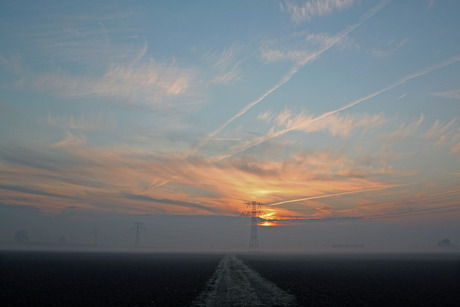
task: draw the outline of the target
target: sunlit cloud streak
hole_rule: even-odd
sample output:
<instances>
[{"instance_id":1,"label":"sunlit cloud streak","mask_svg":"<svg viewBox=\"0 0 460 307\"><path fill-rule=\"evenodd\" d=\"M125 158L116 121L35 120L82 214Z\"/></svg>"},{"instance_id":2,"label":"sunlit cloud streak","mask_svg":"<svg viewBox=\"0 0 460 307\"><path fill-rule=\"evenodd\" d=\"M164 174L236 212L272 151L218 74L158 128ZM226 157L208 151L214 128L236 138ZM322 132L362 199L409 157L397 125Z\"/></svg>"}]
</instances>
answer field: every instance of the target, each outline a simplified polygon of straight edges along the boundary
<instances>
[{"instance_id":1,"label":"sunlit cloud streak","mask_svg":"<svg viewBox=\"0 0 460 307\"><path fill-rule=\"evenodd\" d=\"M424 137L429 140L434 139L436 139L438 143L443 143L447 141L452 134L456 134L452 130L454 123L458 120L454 119L449 122L445 124L440 123L440 121L436 120L432 127L424 134Z\"/></svg>"},{"instance_id":2,"label":"sunlit cloud streak","mask_svg":"<svg viewBox=\"0 0 460 307\"><path fill-rule=\"evenodd\" d=\"M84 113L77 117L75 116L58 115L54 116L48 113L48 117L46 120L47 124L53 127L60 127L65 129L80 130L88 131L109 130L114 131L117 127L117 121L115 116L110 113L106 115L101 112L95 113L92 111Z\"/></svg>"},{"instance_id":3,"label":"sunlit cloud streak","mask_svg":"<svg viewBox=\"0 0 460 307\"><path fill-rule=\"evenodd\" d=\"M208 141L214 137L232 122L243 115L253 107L263 100L272 93L288 82L298 71L301 68L318 57L338 43L354 30L374 15L386 5L388 4L388 1L383 1L372 9L361 18L360 22L354 25L348 27L337 35L320 49L314 53L302 59L293 67L289 71L277 84L258 98L245 106L239 112L234 115L218 128L210 133L204 140L191 148L187 154L187 156L192 155L205 145Z\"/></svg>"},{"instance_id":4,"label":"sunlit cloud streak","mask_svg":"<svg viewBox=\"0 0 460 307\"><path fill-rule=\"evenodd\" d=\"M291 131L304 129L309 126L322 120L325 118L350 108L397 87L411 80L425 75L436 70L449 66L460 61L460 55L451 58L438 64L428 67L409 75L405 76L394 83L371 94L353 101L345 106L339 108L325 113L315 118L291 127L278 131L273 131L265 135L255 139L243 142L232 147L223 153L209 158L212 161L218 161L229 158L250 148L258 145L266 141L283 135Z\"/></svg>"},{"instance_id":5,"label":"sunlit cloud streak","mask_svg":"<svg viewBox=\"0 0 460 307\"><path fill-rule=\"evenodd\" d=\"M431 95L448 99L454 99L459 100L460 98L460 89L455 89L453 90L446 91L440 92L435 92L431 93Z\"/></svg>"},{"instance_id":6,"label":"sunlit cloud streak","mask_svg":"<svg viewBox=\"0 0 460 307\"><path fill-rule=\"evenodd\" d=\"M394 54L397 50L401 48L407 43L408 39L407 38L403 39L399 42L395 42L393 39L389 44L390 45L388 49L384 49L372 48L371 53L371 55L377 58L381 58L390 56Z\"/></svg>"},{"instance_id":7,"label":"sunlit cloud streak","mask_svg":"<svg viewBox=\"0 0 460 307\"><path fill-rule=\"evenodd\" d=\"M73 148L78 148L86 144L86 140L84 136L81 135L80 137L74 135L68 132L67 131L67 135L66 139L50 145L50 148L62 148L66 149Z\"/></svg>"},{"instance_id":8,"label":"sunlit cloud streak","mask_svg":"<svg viewBox=\"0 0 460 307\"><path fill-rule=\"evenodd\" d=\"M339 135L345 137L349 136L354 129L361 128L371 129L383 125L388 119L382 114L373 115L360 113L358 114L348 114L341 116L336 114L328 117L316 125L306 127L302 131L306 133L320 131L327 131L334 136ZM274 122L277 128L285 129L291 127L310 121L314 118L314 114L310 115L305 111L296 114L292 111L286 108L284 111L275 116L266 112L257 117L263 119L270 123ZM274 130L275 126L270 129Z\"/></svg>"},{"instance_id":9,"label":"sunlit cloud streak","mask_svg":"<svg viewBox=\"0 0 460 307\"><path fill-rule=\"evenodd\" d=\"M423 138L431 142L438 147L443 147L447 146L450 150L451 154L458 156L458 158L460 163L460 127L455 126L457 119L455 118L449 122L445 123L440 123L440 121L436 120L432 127L423 135Z\"/></svg>"},{"instance_id":10,"label":"sunlit cloud streak","mask_svg":"<svg viewBox=\"0 0 460 307\"><path fill-rule=\"evenodd\" d=\"M287 200L279 202L267 204L267 206L275 206L287 203L291 203L296 202L310 200L326 198L344 195L369 192L370 191L374 191L393 188L404 186L407 184L403 184L401 185L395 185L380 187L370 189L366 189L355 191L351 191L338 193L323 195L313 196L302 198Z\"/></svg>"},{"instance_id":11,"label":"sunlit cloud streak","mask_svg":"<svg viewBox=\"0 0 460 307\"><path fill-rule=\"evenodd\" d=\"M111 65L103 76L73 76L61 74L49 74L36 77L32 77L32 88L41 91L51 91L60 97L77 98L100 97L111 97L124 99L128 99L128 103L154 106L156 105L161 107L161 103L175 97L194 97L198 103L201 95L196 90L195 78L197 73L191 69L178 67L177 63L161 63L151 59L146 63L133 63L133 65Z\"/></svg>"},{"instance_id":12,"label":"sunlit cloud streak","mask_svg":"<svg viewBox=\"0 0 460 307\"><path fill-rule=\"evenodd\" d=\"M69 196L61 194L51 193L32 188L30 188L22 186L10 185L6 185L0 184L0 189L3 190L11 191L29 194L44 196L56 197L61 198L72 198Z\"/></svg>"},{"instance_id":13,"label":"sunlit cloud streak","mask_svg":"<svg viewBox=\"0 0 460 307\"><path fill-rule=\"evenodd\" d=\"M283 216L277 215L266 220L277 222L281 225L300 223L342 221L363 221L389 219L408 218L418 216L431 216L434 214L451 214L460 212L460 204L457 202L460 190L456 189L452 189L445 192L437 193L433 193L429 192L422 195L407 195L406 197L398 196L395 200L383 202L377 200L367 205L357 205L350 209L331 208L326 206L329 210L325 210L325 212L317 212L316 214L292 216L287 215ZM349 193L340 193L341 196Z\"/></svg>"},{"instance_id":14,"label":"sunlit cloud streak","mask_svg":"<svg viewBox=\"0 0 460 307\"><path fill-rule=\"evenodd\" d=\"M129 199L132 199L144 201L151 203L159 203L177 206L188 208L193 208L202 210L207 211L211 213L217 213L218 211L212 208L189 202L184 201L180 201L168 199L156 199L156 198L143 195L133 194L124 194L123 197L125 197Z\"/></svg>"},{"instance_id":15,"label":"sunlit cloud streak","mask_svg":"<svg viewBox=\"0 0 460 307\"><path fill-rule=\"evenodd\" d=\"M93 102L104 98L125 107L139 107L157 110L173 109L174 112L195 108L206 101L205 85L206 81L198 79L199 71L194 65L178 64L174 58L168 60L155 58L149 55L149 46L145 37L129 37L110 39L124 30L120 29L120 22L133 17L133 12L117 13L108 12L116 7L109 7L103 16L63 14L50 16L38 27L30 28L24 25L22 31L29 40L29 45L41 51L36 53L42 57L34 61L39 63L45 59L51 62L51 69L39 70L29 64L19 55L5 55L0 53L0 65L16 75L10 86L25 90L32 89L41 93L54 95L65 99L76 99ZM106 21L110 25L108 30L104 24ZM96 10L101 9L96 5Z\"/></svg>"},{"instance_id":16,"label":"sunlit cloud streak","mask_svg":"<svg viewBox=\"0 0 460 307\"><path fill-rule=\"evenodd\" d=\"M35 47L37 52L34 56L50 59L57 64L68 63L74 63L84 67L99 68L109 62L118 63L126 61L136 47L141 46L141 50L146 50L146 40L142 37L131 35L126 32L126 25L133 18L140 14L133 6L122 11L119 10L119 6L115 4L88 3L80 4L75 3L73 8L67 11L61 10L56 6L41 13L41 8L35 8L31 5L29 9L37 11L35 23L22 20L15 20L12 24L27 40L30 45ZM76 13L86 5L85 13Z\"/></svg>"},{"instance_id":17,"label":"sunlit cloud streak","mask_svg":"<svg viewBox=\"0 0 460 307\"><path fill-rule=\"evenodd\" d=\"M22 155L13 155L19 147L12 144L9 150L0 151L0 156L9 169L0 178L0 184L12 186L20 184L32 191L43 191L40 198L33 201L46 210L56 211L64 205L54 201L47 202L44 196L65 195L74 203L82 201L95 210L105 209L106 203L116 200L115 210L144 210L148 212L164 212L190 214L194 210L203 214L238 212L241 203L255 197L267 203L277 199L284 199L305 193L322 194L334 191L355 191L366 188L370 189L383 187L381 183L370 179L366 179L366 175L373 173L372 169L362 169L363 173L357 178L352 170L359 166L342 154L324 151L315 153L294 155L283 161L262 161L244 158L216 163L210 163L203 159L196 158L190 161L174 155L153 155L143 150L137 150L124 147L111 148L105 147L89 147L83 138L68 133L66 138L47 148L33 148L21 147ZM175 208L168 208L169 201L179 202ZM10 199L16 199L18 195L9 193ZM194 204L196 206L180 206L187 203ZM30 192L27 200L32 201ZM100 203L103 198L106 202Z\"/></svg>"},{"instance_id":18,"label":"sunlit cloud streak","mask_svg":"<svg viewBox=\"0 0 460 307\"><path fill-rule=\"evenodd\" d=\"M409 137L410 136L414 135L421 125L425 118L423 114L422 114L419 119L410 123L406 124L402 123L396 130L391 133L384 136L385 140L398 141L402 141Z\"/></svg>"},{"instance_id":19,"label":"sunlit cloud streak","mask_svg":"<svg viewBox=\"0 0 460 307\"><path fill-rule=\"evenodd\" d=\"M300 23L304 21L310 21L313 16L325 16L332 13L335 10L342 10L346 8L350 7L354 4L355 0L310 0L300 5L296 2L292 0L286 0L285 4L286 6L286 10L289 14L291 19L294 23Z\"/></svg>"},{"instance_id":20,"label":"sunlit cloud streak","mask_svg":"<svg viewBox=\"0 0 460 307\"><path fill-rule=\"evenodd\" d=\"M261 59L268 63L273 63L282 61L289 62L293 62L300 65L306 61L311 61L320 56L324 49L328 49L335 46L339 51L350 50L359 50L359 45L348 35L342 35L345 33L350 33L349 30L353 30L354 26L348 26L345 30L334 35L325 32L317 33L311 33L308 31L303 31L297 32L288 37L277 40L268 41L262 44L260 48L260 55Z\"/></svg>"},{"instance_id":21,"label":"sunlit cloud streak","mask_svg":"<svg viewBox=\"0 0 460 307\"><path fill-rule=\"evenodd\" d=\"M235 46L230 46L232 47L224 49L221 53L214 52L208 53L204 56L208 61L213 62L212 66L212 70L216 72L216 75L212 78L211 83L216 84L228 85L236 81L241 78L241 73L239 67L242 62L241 58L237 58L237 52L239 48Z\"/></svg>"},{"instance_id":22,"label":"sunlit cloud streak","mask_svg":"<svg viewBox=\"0 0 460 307\"><path fill-rule=\"evenodd\" d=\"M443 192L437 192L433 193L433 191L421 192L417 195L410 195L394 201L384 202L376 202L369 205L359 205L352 209L340 210L336 212L340 214L360 216L367 219L373 219L392 218L407 215L427 215L435 213L452 212L460 212L460 205L458 202L458 198L460 195L460 191L457 187Z\"/></svg>"}]
</instances>

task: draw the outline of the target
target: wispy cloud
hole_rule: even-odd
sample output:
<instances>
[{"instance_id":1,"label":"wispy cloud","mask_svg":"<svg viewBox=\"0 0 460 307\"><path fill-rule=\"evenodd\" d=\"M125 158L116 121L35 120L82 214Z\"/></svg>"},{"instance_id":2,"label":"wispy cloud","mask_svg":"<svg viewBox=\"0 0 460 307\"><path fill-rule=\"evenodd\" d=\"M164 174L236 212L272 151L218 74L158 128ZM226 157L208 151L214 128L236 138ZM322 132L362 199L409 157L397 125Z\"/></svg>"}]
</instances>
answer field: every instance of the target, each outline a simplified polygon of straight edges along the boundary
<instances>
[{"instance_id":1,"label":"wispy cloud","mask_svg":"<svg viewBox=\"0 0 460 307\"><path fill-rule=\"evenodd\" d=\"M234 45L229 48L225 49L221 53L214 52L206 54L205 56L208 60L212 62L212 68L217 74L212 78L211 82L217 84L222 84L227 85L241 78L241 73L239 67L242 61L240 57L237 56L238 52L238 47Z\"/></svg>"},{"instance_id":2,"label":"wispy cloud","mask_svg":"<svg viewBox=\"0 0 460 307\"><path fill-rule=\"evenodd\" d=\"M39 189L29 188L22 185L6 185L0 184L0 188L1 190L12 191L22 193L30 194L34 195L45 196L61 198L70 198L65 195L61 194L47 192Z\"/></svg>"},{"instance_id":3,"label":"wispy cloud","mask_svg":"<svg viewBox=\"0 0 460 307\"><path fill-rule=\"evenodd\" d=\"M314 52L306 50L297 50L287 49L283 50L281 49L267 48L265 47L261 49L261 58L268 62L286 61L286 60L294 62L301 62L308 58L311 58L314 54Z\"/></svg>"},{"instance_id":4,"label":"wispy cloud","mask_svg":"<svg viewBox=\"0 0 460 307\"><path fill-rule=\"evenodd\" d=\"M263 100L272 93L288 82L297 72L302 67L311 61L316 59L320 55L341 41L345 37L363 23L374 15L385 6L388 2L381 2L362 17L359 23L348 27L336 36L335 39L329 41L329 43L318 50L314 54L308 55L302 59L298 59L297 63L288 71L278 83L263 94L257 99L251 102L244 107L237 113L234 115L218 128L210 133L208 135L205 139L194 146L190 149L187 155L192 155L220 132L232 122L243 115L249 110Z\"/></svg>"},{"instance_id":5,"label":"wispy cloud","mask_svg":"<svg viewBox=\"0 0 460 307\"><path fill-rule=\"evenodd\" d=\"M205 81L198 80L199 72L195 67L183 64L178 64L174 58L157 60L149 55L149 46L146 38L134 32L128 33L124 26L139 13L135 8L120 12L116 5L106 4L103 7L99 4L90 4L87 14L78 14L71 10L61 12L60 8L35 16L41 20L18 24L18 30L35 52L31 53L25 48L19 56L6 56L0 53L0 63L16 75L13 83L22 89L32 89L62 97L82 99L103 97L124 106L135 106L159 110L174 109L175 112L182 109L193 108L202 103L207 97L204 93ZM231 78L229 70L226 77L221 76L221 82L228 82ZM21 56L27 56L26 60L20 62ZM30 62L37 62L41 65L30 65Z\"/></svg>"},{"instance_id":6,"label":"wispy cloud","mask_svg":"<svg viewBox=\"0 0 460 307\"><path fill-rule=\"evenodd\" d=\"M336 10L342 10L350 7L354 4L355 0L316 0L302 1L302 5L293 0L288 0L285 2L286 10L290 16L290 17L293 22L298 24L305 21L309 21L315 16L325 16L330 14Z\"/></svg>"},{"instance_id":7,"label":"wispy cloud","mask_svg":"<svg viewBox=\"0 0 460 307\"><path fill-rule=\"evenodd\" d=\"M305 37L306 42L314 45L323 47L328 45L335 44L337 48L341 50L350 49L359 49L359 45L351 38L347 36L343 37L340 41L336 42L335 43L336 37L324 32L322 33L307 33Z\"/></svg>"},{"instance_id":8,"label":"wispy cloud","mask_svg":"<svg viewBox=\"0 0 460 307\"><path fill-rule=\"evenodd\" d=\"M447 60L435 65L427 67L412 74L403 77L394 83L371 94L351 102L337 109L327 112L308 121L302 121L297 125L293 125L288 128L276 131L272 130L267 134L254 139L242 142L231 147L231 148L224 152L211 158L213 160L219 160L226 159L236 154L237 154L271 139L281 136L291 131L298 130L303 130L316 123L339 112L346 110L356 105L369 100L372 98L399 86L411 80L425 75L431 72L448 66L460 61L460 54Z\"/></svg>"},{"instance_id":9,"label":"wispy cloud","mask_svg":"<svg viewBox=\"0 0 460 307\"><path fill-rule=\"evenodd\" d=\"M348 49L359 49L359 45L346 35L355 29L357 25L354 25L347 28L343 31L333 35L329 33L311 33L307 31L303 31L295 33L289 37L278 40L272 40L263 43L260 48L260 55L261 59L269 63L281 61L288 61L293 62L300 66L304 65L320 56L323 53L333 47L335 47L342 51Z\"/></svg>"},{"instance_id":10,"label":"wispy cloud","mask_svg":"<svg viewBox=\"0 0 460 307\"><path fill-rule=\"evenodd\" d=\"M82 135L79 137L77 137L72 134L68 132L67 131L67 135L66 139L65 139L49 146L52 148L67 148L65 149L74 148L78 148L86 144L86 140L84 136Z\"/></svg>"},{"instance_id":11,"label":"wispy cloud","mask_svg":"<svg viewBox=\"0 0 460 307\"><path fill-rule=\"evenodd\" d=\"M0 155L3 164L9 167L3 171L9 174L0 174L0 184L9 185L21 184L31 191L43 191L38 199L29 192L31 198L21 200L21 204L25 201L33 201L47 210L58 211L69 205L69 201L61 204L56 200L47 200L55 194L67 196L73 203L82 202L96 210L105 210L109 208L116 211L144 210L144 212L159 212L174 214L201 214L238 212L242 201L255 198L265 202L273 202L280 199L299 197L306 194L313 195L351 191L382 186L380 182L366 178L373 170L363 169L359 178L352 174L352 170L361 167L341 153L326 151L296 154L287 159L280 161L261 160L251 156L215 163L210 163L204 159L182 159L178 154L170 153L162 155L126 147L92 147L86 144L84 137L68 133L65 139L47 148L41 147L33 149L11 145L9 150L1 150ZM145 190L153 182L157 183L155 189ZM18 191L11 191L17 194L7 196L10 200L16 198Z\"/></svg>"},{"instance_id":12,"label":"wispy cloud","mask_svg":"<svg viewBox=\"0 0 460 307\"><path fill-rule=\"evenodd\" d=\"M205 84L198 79L199 73L196 68L178 65L174 59L160 62L146 56L148 48L147 44L144 40L144 46L129 58L118 59L118 61L110 61L110 57L97 58L96 63L92 65L98 69L92 69L83 74L73 73L58 67L70 64L64 61L61 65L44 73L39 73L22 66L18 56L8 58L0 54L1 64L10 71L15 73L15 78L13 84L20 88L27 89L32 89L42 92L51 93L57 96L68 98L114 98L126 105L135 105L157 109L164 109L178 107L175 111L180 108L193 107L202 103L207 99L203 89ZM69 62L73 57L66 53ZM227 81L231 80L227 76Z\"/></svg>"},{"instance_id":13,"label":"wispy cloud","mask_svg":"<svg viewBox=\"0 0 460 307\"><path fill-rule=\"evenodd\" d=\"M437 143L443 144L449 141L453 136L454 133L455 135L455 130L452 129L455 123L456 123L456 119L451 120L451 121L444 124L442 123L438 120L436 120L432 127L424 134L424 137L429 140L436 140L436 144Z\"/></svg>"},{"instance_id":14,"label":"wispy cloud","mask_svg":"<svg viewBox=\"0 0 460 307\"><path fill-rule=\"evenodd\" d=\"M135 18L139 13L134 7L120 11L118 5L107 3L87 3L88 6L84 14L78 13L82 6L70 7L65 11L60 7L56 7L41 14L36 14L34 22L20 21L16 24L12 24L28 41L37 51L36 58L46 59L56 66L75 64L92 70L103 66L108 62L118 63L127 61L136 50L143 49L145 42L143 38L126 32L126 26L131 18Z\"/></svg>"},{"instance_id":15,"label":"wispy cloud","mask_svg":"<svg viewBox=\"0 0 460 307\"><path fill-rule=\"evenodd\" d=\"M458 188L446 188L442 187L442 192L437 192L432 189L426 188L419 193L415 194L407 194L404 196L398 197L398 199L384 202L380 202L364 205L359 205L351 209L341 210L341 214L359 216L369 219L375 219L396 218L404 216L410 216L425 215L432 216L433 214L451 212L458 212L460 208L457 201L460 191Z\"/></svg>"},{"instance_id":16,"label":"wispy cloud","mask_svg":"<svg viewBox=\"0 0 460 307\"><path fill-rule=\"evenodd\" d=\"M49 113L46 121L49 126L58 127L66 129L79 130L92 131L105 130L109 130L114 131L117 127L117 121L115 116L110 113L106 115L101 112L97 113L97 114L92 111L86 113L82 113L79 117L62 115L58 115L54 116Z\"/></svg>"},{"instance_id":17,"label":"wispy cloud","mask_svg":"<svg viewBox=\"0 0 460 307\"><path fill-rule=\"evenodd\" d=\"M72 98L97 97L112 97L126 99L131 103L155 107L161 107L161 103L166 102L175 97L190 97L194 96L199 99L198 90L194 87L195 83L196 74L193 69L181 68L177 66L175 62L168 63L158 63L152 59L146 63L138 63L135 65L111 65L103 76L73 76L65 74L49 74L35 77L31 85L35 89L42 91L50 91L55 94L60 96Z\"/></svg>"},{"instance_id":18,"label":"wispy cloud","mask_svg":"<svg viewBox=\"0 0 460 307\"><path fill-rule=\"evenodd\" d=\"M387 44L386 48L385 49L381 48L375 48L377 47L372 48L370 52L373 57L379 58L388 57L396 53L396 51L403 47L408 41L408 40L409 39L405 38L397 42L395 39L390 40Z\"/></svg>"},{"instance_id":19,"label":"wispy cloud","mask_svg":"<svg viewBox=\"0 0 460 307\"><path fill-rule=\"evenodd\" d=\"M409 137L414 135L417 131L424 120L425 118L423 114L421 114L419 119L407 124L403 123L394 131L384 136L385 139L392 141L402 141Z\"/></svg>"},{"instance_id":20,"label":"wispy cloud","mask_svg":"<svg viewBox=\"0 0 460 307\"><path fill-rule=\"evenodd\" d=\"M456 143L452 145L451 150L452 153L458 156L459 156L459 160L458 160L460 163L460 128L457 132L455 139L456 139Z\"/></svg>"},{"instance_id":21,"label":"wispy cloud","mask_svg":"<svg viewBox=\"0 0 460 307\"><path fill-rule=\"evenodd\" d=\"M289 129L293 127L304 127L297 130L309 133L319 131L328 131L332 136L340 135L345 137L349 135L354 129L361 128L371 129L382 125L387 121L383 114L374 115L366 114L353 114L339 115L335 114L328 117L321 121L317 122L313 125L308 125L316 116L305 111L299 112L294 112L286 108L286 109L275 117L267 118L269 122L272 122L276 124L271 130L281 130ZM266 117L265 113L264 113L258 117L261 118Z\"/></svg>"},{"instance_id":22,"label":"wispy cloud","mask_svg":"<svg viewBox=\"0 0 460 307\"><path fill-rule=\"evenodd\" d=\"M438 120L436 120L432 127L426 132L423 136L426 140L433 141L435 145L443 147L446 146L449 148L451 153L459 157L459 163L460 161L460 128L457 124L457 119L456 118L448 122L442 123Z\"/></svg>"},{"instance_id":23,"label":"wispy cloud","mask_svg":"<svg viewBox=\"0 0 460 307\"><path fill-rule=\"evenodd\" d=\"M5 69L13 72L17 74L21 73L23 70L20 59L21 58L17 55L13 55L5 56L4 54L0 53L0 63Z\"/></svg>"},{"instance_id":24,"label":"wispy cloud","mask_svg":"<svg viewBox=\"0 0 460 307\"><path fill-rule=\"evenodd\" d=\"M455 90L451 90L440 92L435 92L431 93L431 95L444 98L450 99L454 99L459 100L460 98L460 89L453 89Z\"/></svg>"},{"instance_id":25,"label":"wispy cloud","mask_svg":"<svg viewBox=\"0 0 460 307\"><path fill-rule=\"evenodd\" d=\"M201 205L198 204L185 201L181 201L169 199L158 199L156 198L143 195L135 194L125 194L123 196L129 199L144 201L151 203L156 203L165 204L173 206L177 206L186 208L190 209L197 209L210 212L211 213L217 213L218 211L214 209Z\"/></svg>"}]
</instances>

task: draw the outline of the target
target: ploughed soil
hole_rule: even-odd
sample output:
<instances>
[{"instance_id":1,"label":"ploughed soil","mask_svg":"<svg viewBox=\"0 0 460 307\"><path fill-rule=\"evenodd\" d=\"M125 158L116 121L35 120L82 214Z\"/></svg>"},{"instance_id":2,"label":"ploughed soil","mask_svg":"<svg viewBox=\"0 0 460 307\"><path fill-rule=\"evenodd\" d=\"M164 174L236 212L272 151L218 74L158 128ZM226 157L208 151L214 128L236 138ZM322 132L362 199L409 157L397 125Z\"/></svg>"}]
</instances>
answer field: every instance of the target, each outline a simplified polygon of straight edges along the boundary
<instances>
[{"instance_id":1,"label":"ploughed soil","mask_svg":"<svg viewBox=\"0 0 460 307\"><path fill-rule=\"evenodd\" d=\"M0 306L190 306L209 280L223 255L169 254L136 254L41 252L0 252Z\"/></svg>"},{"instance_id":2,"label":"ploughed soil","mask_svg":"<svg viewBox=\"0 0 460 307\"><path fill-rule=\"evenodd\" d=\"M460 255L443 255L439 254L425 255L324 255L294 256L274 254L242 254L234 256L207 254L152 254L37 252L0 252L0 306L159 306L224 305L228 302L240 302L243 306L246 298L253 297L253 301L262 304L310 306L460 306ZM221 299L225 293L227 299Z\"/></svg>"},{"instance_id":3,"label":"ploughed soil","mask_svg":"<svg viewBox=\"0 0 460 307\"><path fill-rule=\"evenodd\" d=\"M257 272L264 278L272 281L279 287L296 297L299 306L433 306L460 306L460 255L443 255L437 254L423 255L407 254L405 255L381 255L291 256L269 255L242 255L238 256L244 263Z\"/></svg>"},{"instance_id":4,"label":"ploughed soil","mask_svg":"<svg viewBox=\"0 0 460 307\"><path fill-rule=\"evenodd\" d=\"M193 306L208 306L212 307L233 306L296 306L297 304L294 296L279 288L270 281L263 278L256 272L252 270L241 261L232 255L226 255L220 262L213 276L208 282L206 287L195 301Z\"/></svg>"}]
</instances>

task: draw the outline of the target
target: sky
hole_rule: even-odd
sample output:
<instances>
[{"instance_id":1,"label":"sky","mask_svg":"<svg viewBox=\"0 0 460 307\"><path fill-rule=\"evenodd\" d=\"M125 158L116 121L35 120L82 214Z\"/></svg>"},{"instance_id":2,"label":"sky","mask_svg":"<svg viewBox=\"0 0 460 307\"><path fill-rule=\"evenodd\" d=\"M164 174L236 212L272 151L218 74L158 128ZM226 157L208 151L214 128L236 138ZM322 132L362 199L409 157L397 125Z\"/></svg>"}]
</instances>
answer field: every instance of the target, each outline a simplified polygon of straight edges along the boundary
<instances>
[{"instance_id":1,"label":"sky","mask_svg":"<svg viewBox=\"0 0 460 307\"><path fill-rule=\"evenodd\" d=\"M276 1L2 1L0 11L0 242L10 242L18 230L26 228L31 242L54 242L63 236L80 244L91 242L93 228L101 229L101 244L116 246L133 244L129 226L135 221L144 221L144 244L164 249L223 248L242 247L248 244L250 218L240 216L249 200L264 203L259 230L261 244L272 249L303 249L334 244L359 244L405 247L432 246L445 237L460 247L460 19L460 2L455 0L397 1L322 0Z\"/></svg>"}]
</instances>

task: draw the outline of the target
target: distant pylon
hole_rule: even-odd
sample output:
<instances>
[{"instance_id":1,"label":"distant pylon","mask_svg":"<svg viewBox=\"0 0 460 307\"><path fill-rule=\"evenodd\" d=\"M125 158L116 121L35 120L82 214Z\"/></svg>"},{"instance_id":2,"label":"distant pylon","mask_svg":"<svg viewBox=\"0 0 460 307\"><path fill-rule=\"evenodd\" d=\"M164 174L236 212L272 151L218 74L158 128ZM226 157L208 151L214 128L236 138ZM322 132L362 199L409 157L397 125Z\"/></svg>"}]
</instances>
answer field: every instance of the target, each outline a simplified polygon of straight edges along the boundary
<instances>
[{"instance_id":1,"label":"distant pylon","mask_svg":"<svg viewBox=\"0 0 460 307\"><path fill-rule=\"evenodd\" d=\"M135 243L135 247L139 247L140 245L140 230L144 230L145 229L142 225L144 224L141 222L134 222L133 225L135 225L131 227L131 229L136 231Z\"/></svg>"},{"instance_id":2,"label":"distant pylon","mask_svg":"<svg viewBox=\"0 0 460 307\"><path fill-rule=\"evenodd\" d=\"M253 201L246 203L248 210L242 212L241 214L247 216L251 216L251 230L250 234L249 247L252 249L257 249L259 246L258 233L257 229L258 223L258 218L259 216L264 214L264 212L260 210L264 204Z\"/></svg>"},{"instance_id":3,"label":"distant pylon","mask_svg":"<svg viewBox=\"0 0 460 307\"><path fill-rule=\"evenodd\" d=\"M98 240L99 234L100 232L98 228L94 228L91 232L91 233L94 237L94 245L97 246L98 244Z\"/></svg>"}]
</instances>

